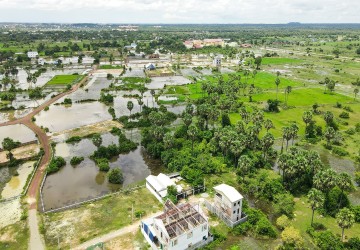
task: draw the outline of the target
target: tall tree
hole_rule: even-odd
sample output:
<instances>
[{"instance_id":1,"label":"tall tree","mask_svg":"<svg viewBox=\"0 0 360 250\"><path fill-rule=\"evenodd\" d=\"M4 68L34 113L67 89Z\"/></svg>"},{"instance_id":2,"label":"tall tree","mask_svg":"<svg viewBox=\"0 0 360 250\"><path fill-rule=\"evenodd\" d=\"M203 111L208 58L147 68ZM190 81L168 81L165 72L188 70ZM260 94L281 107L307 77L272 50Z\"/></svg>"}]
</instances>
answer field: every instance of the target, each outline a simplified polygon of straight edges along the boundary
<instances>
[{"instance_id":1,"label":"tall tree","mask_svg":"<svg viewBox=\"0 0 360 250\"><path fill-rule=\"evenodd\" d=\"M348 208L344 208L340 210L336 216L336 220L339 226L342 230L342 242L344 239L344 229L347 229L352 227L352 226L355 222L355 216L353 212L349 209Z\"/></svg>"},{"instance_id":2,"label":"tall tree","mask_svg":"<svg viewBox=\"0 0 360 250\"><path fill-rule=\"evenodd\" d=\"M355 88L354 91L354 101L355 101L358 94L359 93L359 89L357 88Z\"/></svg>"},{"instance_id":3,"label":"tall tree","mask_svg":"<svg viewBox=\"0 0 360 250\"><path fill-rule=\"evenodd\" d=\"M154 89L150 89L152 90L150 92L152 96L153 108L154 106L154 98L156 93Z\"/></svg>"},{"instance_id":4,"label":"tall tree","mask_svg":"<svg viewBox=\"0 0 360 250\"><path fill-rule=\"evenodd\" d=\"M190 138L192 142L192 152L194 148L194 142L196 138L198 135L198 130L196 126L194 125L190 125L188 129L187 133Z\"/></svg>"},{"instance_id":5,"label":"tall tree","mask_svg":"<svg viewBox=\"0 0 360 250\"><path fill-rule=\"evenodd\" d=\"M324 132L324 138L326 139L327 143L327 147L330 147L331 145L331 140L335 137L336 131L335 132L334 128L331 127L327 127Z\"/></svg>"},{"instance_id":6,"label":"tall tree","mask_svg":"<svg viewBox=\"0 0 360 250\"><path fill-rule=\"evenodd\" d=\"M272 120L268 119L267 118L264 122L264 128L265 128L268 133L270 129L275 128L273 123Z\"/></svg>"},{"instance_id":7,"label":"tall tree","mask_svg":"<svg viewBox=\"0 0 360 250\"><path fill-rule=\"evenodd\" d=\"M278 100L278 88L281 82L279 76L280 76L280 72L278 70L277 72L277 78L275 79L276 91L276 100Z\"/></svg>"},{"instance_id":8,"label":"tall tree","mask_svg":"<svg viewBox=\"0 0 360 250\"><path fill-rule=\"evenodd\" d=\"M15 141L12 139L8 137L7 137L3 139L2 144L2 148L10 153L7 154L7 156L11 162L13 159L13 155L11 151L17 147L20 146L20 142Z\"/></svg>"},{"instance_id":9,"label":"tall tree","mask_svg":"<svg viewBox=\"0 0 360 250\"><path fill-rule=\"evenodd\" d=\"M303 114L302 118L306 126L305 129L305 136L306 134L306 133L308 126L312 120L312 118L313 116L311 111L305 111Z\"/></svg>"},{"instance_id":10,"label":"tall tree","mask_svg":"<svg viewBox=\"0 0 360 250\"><path fill-rule=\"evenodd\" d=\"M312 210L312 212L311 227L313 224L314 214L315 210L323 207L325 201L325 197L323 193L319 190L318 189L312 188L309 192L307 196Z\"/></svg>"},{"instance_id":11,"label":"tall tree","mask_svg":"<svg viewBox=\"0 0 360 250\"><path fill-rule=\"evenodd\" d=\"M249 156L245 155L242 155L239 159L238 163L238 167L240 175L243 177L243 181L245 177L245 176L251 169L253 165L253 161L252 160Z\"/></svg>"},{"instance_id":12,"label":"tall tree","mask_svg":"<svg viewBox=\"0 0 360 250\"><path fill-rule=\"evenodd\" d=\"M130 116L131 116L131 112L134 106L133 102L132 101L128 101L127 104L127 108L130 112Z\"/></svg>"}]
</instances>

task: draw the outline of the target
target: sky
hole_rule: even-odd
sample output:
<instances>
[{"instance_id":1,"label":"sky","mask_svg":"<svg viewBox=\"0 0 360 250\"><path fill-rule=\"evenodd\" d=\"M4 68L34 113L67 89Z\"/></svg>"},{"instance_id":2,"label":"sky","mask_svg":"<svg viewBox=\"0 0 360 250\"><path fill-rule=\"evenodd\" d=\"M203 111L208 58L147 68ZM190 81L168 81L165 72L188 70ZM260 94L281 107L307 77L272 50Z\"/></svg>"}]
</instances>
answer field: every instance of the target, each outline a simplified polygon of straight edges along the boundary
<instances>
[{"instance_id":1,"label":"sky","mask_svg":"<svg viewBox=\"0 0 360 250\"><path fill-rule=\"evenodd\" d=\"M291 22L314 23L360 23L360 6L358 0L243 0L0 0L0 22L29 22L86 23L286 23Z\"/></svg>"}]
</instances>

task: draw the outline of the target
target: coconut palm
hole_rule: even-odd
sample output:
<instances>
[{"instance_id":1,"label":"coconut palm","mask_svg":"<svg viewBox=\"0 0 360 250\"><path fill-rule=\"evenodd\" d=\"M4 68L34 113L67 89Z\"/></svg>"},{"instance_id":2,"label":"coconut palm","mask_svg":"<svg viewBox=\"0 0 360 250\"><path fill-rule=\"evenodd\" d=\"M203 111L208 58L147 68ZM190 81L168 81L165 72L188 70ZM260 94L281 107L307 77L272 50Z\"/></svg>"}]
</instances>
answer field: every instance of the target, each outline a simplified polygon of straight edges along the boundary
<instances>
[{"instance_id":1,"label":"coconut palm","mask_svg":"<svg viewBox=\"0 0 360 250\"><path fill-rule=\"evenodd\" d=\"M353 212L349 209L348 208L344 208L340 210L336 216L336 220L339 226L342 230L342 242L344 239L344 229L347 229L352 227L352 226L355 222L355 216Z\"/></svg>"},{"instance_id":2,"label":"coconut palm","mask_svg":"<svg viewBox=\"0 0 360 250\"><path fill-rule=\"evenodd\" d=\"M130 116L131 116L131 112L134 106L133 102L132 101L128 101L127 104L127 108L130 112Z\"/></svg>"},{"instance_id":3,"label":"coconut palm","mask_svg":"<svg viewBox=\"0 0 360 250\"><path fill-rule=\"evenodd\" d=\"M323 193L319 190L314 188L312 188L309 192L307 196L312 210L312 214L311 225L313 225L314 214L315 210L320 208L323 207L325 199L325 197Z\"/></svg>"}]
</instances>

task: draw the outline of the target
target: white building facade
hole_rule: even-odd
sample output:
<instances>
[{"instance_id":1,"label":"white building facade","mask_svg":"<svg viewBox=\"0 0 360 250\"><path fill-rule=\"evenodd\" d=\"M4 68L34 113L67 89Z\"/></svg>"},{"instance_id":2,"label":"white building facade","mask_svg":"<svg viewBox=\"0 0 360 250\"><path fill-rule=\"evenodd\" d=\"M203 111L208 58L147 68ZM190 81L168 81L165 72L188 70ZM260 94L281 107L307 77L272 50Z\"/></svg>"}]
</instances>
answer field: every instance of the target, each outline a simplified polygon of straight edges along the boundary
<instances>
[{"instance_id":1,"label":"white building facade","mask_svg":"<svg viewBox=\"0 0 360 250\"><path fill-rule=\"evenodd\" d=\"M213 213L223 220L228 226L233 227L245 221L246 221L246 215L242 211L242 204L243 196L233 187L226 184L221 184L214 187L215 194L213 203L205 202L206 207Z\"/></svg>"},{"instance_id":2,"label":"white building facade","mask_svg":"<svg viewBox=\"0 0 360 250\"><path fill-rule=\"evenodd\" d=\"M27 52L28 59L29 58L37 58L39 56L38 52L34 51L31 51Z\"/></svg>"}]
</instances>

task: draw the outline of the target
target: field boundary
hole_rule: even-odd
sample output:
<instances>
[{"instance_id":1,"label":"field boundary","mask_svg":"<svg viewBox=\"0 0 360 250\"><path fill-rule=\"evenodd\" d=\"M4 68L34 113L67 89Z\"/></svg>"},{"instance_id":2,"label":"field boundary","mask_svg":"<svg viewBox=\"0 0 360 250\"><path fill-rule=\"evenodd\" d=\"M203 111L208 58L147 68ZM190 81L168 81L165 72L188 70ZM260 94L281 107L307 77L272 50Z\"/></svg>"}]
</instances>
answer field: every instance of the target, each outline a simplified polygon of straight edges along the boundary
<instances>
[{"instance_id":1,"label":"field boundary","mask_svg":"<svg viewBox=\"0 0 360 250\"><path fill-rule=\"evenodd\" d=\"M125 193L131 192L145 187L145 185L137 185L133 187L128 188L115 192L110 193L97 197L79 202L78 202L68 205L58 208L52 209L45 211L44 204L43 205L42 191L45 180L47 175L45 175L45 177L43 180L43 182L40 189L40 194L42 206L42 213L46 214L48 213L52 213L66 210L80 206L87 203L93 202L99 200L116 195L119 195Z\"/></svg>"}]
</instances>

